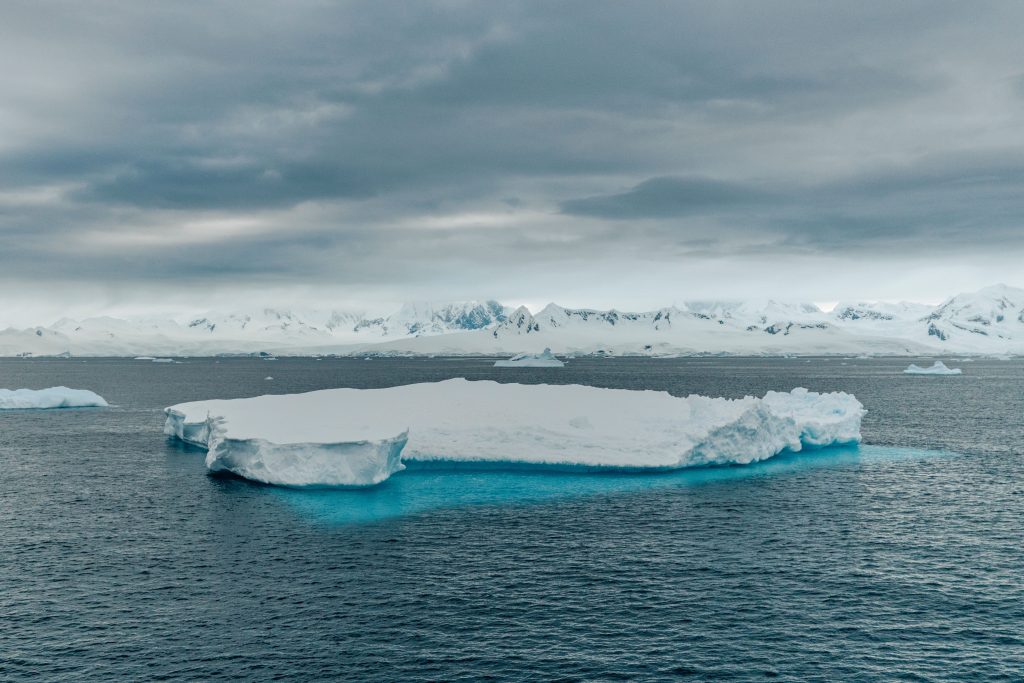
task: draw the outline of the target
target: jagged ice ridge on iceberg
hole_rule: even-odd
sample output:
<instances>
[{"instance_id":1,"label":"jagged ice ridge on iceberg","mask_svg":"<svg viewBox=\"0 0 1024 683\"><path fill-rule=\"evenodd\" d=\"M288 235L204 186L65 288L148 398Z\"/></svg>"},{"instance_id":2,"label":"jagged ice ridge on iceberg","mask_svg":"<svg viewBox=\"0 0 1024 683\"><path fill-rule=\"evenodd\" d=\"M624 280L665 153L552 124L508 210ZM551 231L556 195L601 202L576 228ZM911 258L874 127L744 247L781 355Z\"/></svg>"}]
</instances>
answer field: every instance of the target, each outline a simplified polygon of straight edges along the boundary
<instances>
[{"instance_id":1,"label":"jagged ice ridge on iceberg","mask_svg":"<svg viewBox=\"0 0 1024 683\"><path fill-rule=\"evenodd\" d=\"M289 486L361 486L377 484L403 468L402 461L445 463L508 463L549 467L634 470L664 470L703 465L745 464L769 458L783 451L859 442L863 406L854 396L844 393L817 393L798 388L788 393L770 392L762 398L723 399L698 396L674 397L665 392L597 388L575 385L527 385L455 379L381 389L331 389L300 394L184 403L166 408L165 434L207 449L206 464L211 471L225 470L259 482Z\"/></svg>"},{"instance_id":2,"label":"jagged ice ridge on iceberg","mask_svg":"<svg viewBox=\"0 0 1024 683\"><path fill-rule=\"evenodd\" d=\"M0 410L39 409L73 408L86 407L108 407L107 401L92 391L69 388L62 386L39 390L21 389L14 390L0 389Z\"/></svg>"}]
</instances>

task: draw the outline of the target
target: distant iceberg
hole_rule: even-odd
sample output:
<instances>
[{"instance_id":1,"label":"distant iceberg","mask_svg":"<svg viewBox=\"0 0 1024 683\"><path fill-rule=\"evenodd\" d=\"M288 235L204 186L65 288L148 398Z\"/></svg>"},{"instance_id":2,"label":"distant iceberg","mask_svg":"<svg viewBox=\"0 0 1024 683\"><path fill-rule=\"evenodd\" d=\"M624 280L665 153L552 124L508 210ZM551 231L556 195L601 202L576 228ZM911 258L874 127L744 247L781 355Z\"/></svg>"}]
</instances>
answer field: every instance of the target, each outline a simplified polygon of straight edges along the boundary
<instances>
[{"instance_id":1,"label":"distant iceberg","mask_svg":"<svg viewBox=\"0 0 1024 683\"><path fill-rule=\"evenodd\" d=\"M963 371L959 368L948 368L942 361L936 361L932 366L925 368L912 364L904 370L904 374L931 375L961 375Z\"/></svg>"},{"instance_id":2,"label":"distant iceberg","mask_svg":"<svg viewBox=\"0 0 1024 683\"><path fill-rule=\"evenodd\" d=\"M62 386L39 390L21 389L16 390L0 389L0 410L41 409L73 408L86 407L108 407L107 401L92 391L73 389Z\"/></svg>"},{"instance_id":3,"label":"distant iceberg","mask_svg":"<svg viewBox=\"0 0 1024 683\"><path fill-rule=\"evenodd\" d=\"M545 348L543 352L539 354L518 354L507 360L499 360L494 363L494 367L563 367L565 363L560 360L552 353L550 348Z\"/></svg>"},{"instance_id":4,"label":"distant iceberg","mask_svg":"<svg viewBox=\"0 0 1024 683\"><path fill-rule=\"evenodd\" d=\"M175 359L171 358L153 358L150 360L154 363L173 363Z\"/></svg>"},{"instance_id":5,"label":"distant iceberg","mask_svg":"<svg viewBox=\"0 0 1024 683\"><path fill-rule=\"evenodd\" d=\"M572 385L527 385L454 379L382 389L333 389L300 394L185 403L166 408L165 434L208 449L206 464L211 471L226 470L259 482L292 486L363 486L379 483L403 468L402 461L442 463L483 463L580 469L665 470L702 465L744 464L767 459L783 451L859 442L863 406L854 396L843 393L816 393L802 389L734 400L696 396L680 398L664 392L609 389Z\"/></svg>"}]
</instances>

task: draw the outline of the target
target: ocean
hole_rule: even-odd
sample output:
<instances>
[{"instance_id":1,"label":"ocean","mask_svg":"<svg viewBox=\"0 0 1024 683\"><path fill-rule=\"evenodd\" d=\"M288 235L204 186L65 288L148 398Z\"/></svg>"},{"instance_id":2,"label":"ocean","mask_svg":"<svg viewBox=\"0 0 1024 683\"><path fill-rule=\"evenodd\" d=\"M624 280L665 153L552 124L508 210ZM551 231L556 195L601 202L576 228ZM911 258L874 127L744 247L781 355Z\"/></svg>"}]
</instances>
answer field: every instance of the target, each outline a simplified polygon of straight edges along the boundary
<instances>
[{"instance_id":1,"label":"ocean","mask_svg":"<svg viewBox=\"0 0 1024 683\"><path fill-rule=\"evenodd\" d=\"M1024 361L944 361L965 371L961 377L902 376L909 359L796 358L574 359L563 369L495 369L484 359L217 359L158 364L124 359L0 359L0 388L66 386L90 389L107 398L112 408L0 412L0 680L93 681L130 680L574 681L579 680L1024 681ZM734 397L796 387L854 392L867 408L863 445L782 455L761 464L652 474L572 473L533 470L411 467L376 489L300 492L206 473L202 451L170 441L162 434L163 408L177 402L340 387L378 387L451 378L570 383Z\"/></svg>"}]
</instances>

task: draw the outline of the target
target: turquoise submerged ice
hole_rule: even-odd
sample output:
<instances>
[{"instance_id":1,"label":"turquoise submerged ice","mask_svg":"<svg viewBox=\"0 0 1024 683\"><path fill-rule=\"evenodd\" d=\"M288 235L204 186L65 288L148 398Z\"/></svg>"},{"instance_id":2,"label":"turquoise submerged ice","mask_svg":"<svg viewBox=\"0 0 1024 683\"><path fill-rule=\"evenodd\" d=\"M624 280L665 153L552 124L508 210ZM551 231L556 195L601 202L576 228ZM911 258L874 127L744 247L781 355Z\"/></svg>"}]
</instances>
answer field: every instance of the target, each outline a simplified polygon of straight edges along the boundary
<instances>
[{"instance_id":1,"label":"turquoise submerged ice","mask_svg":"<svg viewBox=\"0 0 1024 683\"><path fill-rule=\"evenodd\" d=\"M745 464L764 460L785 451L859 442L863 405L847 393L818 393L800 389L732 400L699 396L675 397L665 392L597 388L577 385L527 385L455 379L380 389L333 389L301 394L193 402L167 407L166 434L208 449L206 464L211 471L225 470L264 483L292 486L366 486L380 483L404 467L403 462L432 463L511 464L552 469L642 471L670 470L703 465Z\"/></svg>"},{"instance_id":2,"label":"turquoise submerged ice","mask_svg":"<svg viewBox=\"0 0 1024 683\"><path fill-rule=\"evenodd\" d=\"M736 467L693 467L665 472L645 473L613 471L597 473L566 472L534 468L518 468L512 462L495 468L477 463L463 467L455 463L411 463L407 469L382 485L343 491L322 489L316 490L276 489L279 496L306 516L323 523L341 525L370 523L420 514L434 510L469 508L481 506L529 505L597 496L625 494L659 489L686 488L718 483L740 482L751 479L803 474L824 468L856 467L860 464L952 456L948 453L891 447L848 445L819 450L809 453L784 453L764 461Z\"/></svg>"}]
</instances>

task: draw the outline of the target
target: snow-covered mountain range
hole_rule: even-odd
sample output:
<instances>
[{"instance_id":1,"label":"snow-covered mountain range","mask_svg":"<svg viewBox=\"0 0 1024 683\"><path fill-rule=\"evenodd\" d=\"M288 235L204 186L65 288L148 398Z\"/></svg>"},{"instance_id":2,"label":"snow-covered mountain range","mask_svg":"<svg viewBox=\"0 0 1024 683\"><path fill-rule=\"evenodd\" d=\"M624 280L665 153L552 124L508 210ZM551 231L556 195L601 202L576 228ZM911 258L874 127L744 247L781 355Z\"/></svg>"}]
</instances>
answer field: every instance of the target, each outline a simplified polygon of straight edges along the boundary
<instances>
[{"instance_id":1,"label":"snow-covered mountain range","mask_svg":"<svg viewBox=\"0 0 1024 683\"><path fill-rule=\"evenodd\" d=\"M413 303L386 317L369 317L360 312L266 308L247 312L209 313L184 320L98 317L81 320L63 319L49 326L0 330L0 356L76 354L80 356L203 355L265 352L282 355L355 354L510 354L549 348L559 354L672 355L719 353L764 355L829 354L919 355L941 353L992 354L1024 354L1024 289L999 285L957 295L937 306L908 303L841 303L828 313L808 303L695 301L647 312L564 308L552 303L535 313L524 307L513 309L491 300L440 304Z\"/></svg>"}]
</instances>

